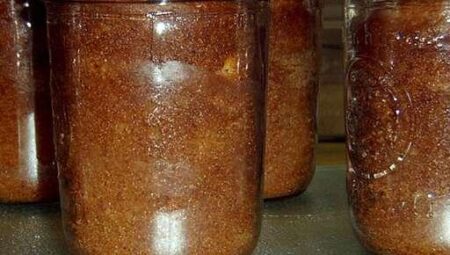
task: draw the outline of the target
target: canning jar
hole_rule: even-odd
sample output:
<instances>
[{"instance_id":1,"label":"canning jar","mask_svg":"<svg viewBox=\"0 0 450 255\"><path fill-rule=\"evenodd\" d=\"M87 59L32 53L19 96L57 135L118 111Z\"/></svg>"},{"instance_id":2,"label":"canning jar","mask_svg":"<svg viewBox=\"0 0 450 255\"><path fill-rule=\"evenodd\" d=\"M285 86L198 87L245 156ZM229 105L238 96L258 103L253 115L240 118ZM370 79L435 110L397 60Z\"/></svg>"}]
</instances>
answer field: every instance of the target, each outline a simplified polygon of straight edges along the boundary
<instances>
[{"instance_id":1,"label":"canning jar","mask_svg":"<svg viewBox=\"0 0 450 255\"><path fill-rule=\"evenodd\" d=\"M265 171L264 192L265 198L274 198L298 194L304 191L310 183L314 173L314 149L316 138L316 109L318 86L318 42L317 38L320 18L318 5L316 0L271 0L270 5L271 22L268 31L269 42L268 65L268 81L266 101L266 138L264 164Z\"/></svg>"},{"instance_id":2,"label":"canning jar","mask_svg":"<svg viewBox=\"0 0 450 255\"><path fill-rule=\"evenodd\" d=\"M367 249L377 254L450 254L450 7L448 0L421 1L417 0L357 1L347 3L347 36L348 40L347 111L348 151L349 156L348 191L356 233Z\"/></svg>"},{"instance_id":3,"label":"canning jar","mask_svg":"<svg viewBox=\"0 0 450 255\"><path fill-rule=\"evenodd\" d=\"M0 1L0 143L0 202L13 203L48 201L57 199L58 189L54 157L52 120L50 99L48 50L46 35L45 8L44 4L34 0L18 1Z\"/></svg>"},{"instance_id":4,"label":"canning jar","mask_svg":"<svg viewBox=\"0 0 450 255\"><path fill-rule=\"evenodd\" d=\"M166 2L130 1L68 1L48 1L49 14L48 18L52 61L52 91L56 138L64 223L66 235L71 251L82 254L192 254L207 255L250 254L254 248L259 232L261 193L263 131L262 127L264 87L262 80L262 44L258 30L258 3L251 1L188 1Z\"/></svg>"}]
</instances>

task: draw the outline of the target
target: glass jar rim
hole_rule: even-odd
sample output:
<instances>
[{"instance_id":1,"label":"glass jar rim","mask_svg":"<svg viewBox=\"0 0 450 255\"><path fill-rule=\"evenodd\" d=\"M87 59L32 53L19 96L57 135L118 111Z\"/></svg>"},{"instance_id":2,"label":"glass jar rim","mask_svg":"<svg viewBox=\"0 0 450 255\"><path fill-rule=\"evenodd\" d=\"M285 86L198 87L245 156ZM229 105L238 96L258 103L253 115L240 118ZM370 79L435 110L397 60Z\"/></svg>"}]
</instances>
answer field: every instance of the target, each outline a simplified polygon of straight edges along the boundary
<instances>
[{"instance_id":1,"label":"glass jar rim","mask_svg":"<svg viewBox=\"0 0 450 255\"><path fill-rule=\"evenodd\" d=\"M425 5L430 6L450 6L450 0L425 0L427 1L421 0L354 0L353 4L362 6L366 7L387 6L393 7L401 5L402 6L414 6L416 5L421 6Z\"/></svg>"},{"instance_id":2,"label":"glass jar rim","mask_svg":"<svg viewBox=\"0 0 450 255\"><path fill-rule=\"evenodd\" d=\"M113 4L122 3L127 4L125 3L131 4L135 3L140 4L158 4L163 5L171 3L192 3L213 2L211 1L218 2L236 2L249 3L264 2L269 0L43 0L47 3L99 3L106 4L110 3Z\"/></svg>"}]
</instances>

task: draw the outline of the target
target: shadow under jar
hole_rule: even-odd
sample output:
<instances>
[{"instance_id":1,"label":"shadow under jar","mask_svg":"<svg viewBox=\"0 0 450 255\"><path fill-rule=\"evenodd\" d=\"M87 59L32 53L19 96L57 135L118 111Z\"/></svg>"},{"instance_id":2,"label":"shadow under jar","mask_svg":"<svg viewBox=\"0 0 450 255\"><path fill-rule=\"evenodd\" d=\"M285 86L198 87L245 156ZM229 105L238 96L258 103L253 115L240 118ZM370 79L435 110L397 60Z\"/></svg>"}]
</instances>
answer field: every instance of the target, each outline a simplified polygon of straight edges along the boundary
<instances>
[{"instance_id":1,"label":"shadow under jar","mask_svg":"<svg viewBox=\"0 0 450 255\"><path fill-rule=\"evenodd\" d=\"M191 254L208 255L251 254L256 244L260 222L262 159L262 134L263 96L261 43L257 28L258 5L252 1L141 2L55 1L47 3L49 10L49 29L53 71L52 91L57 145L57 160L60 170L63 218L66 235L71 251L80 254L157 254L166 255Z\"/></svg>"},{"instance_id":2,"label":"shadow under jar","mask_svg":"<svg viewBox=\"0 0 450 255\"><path fill-rule=\"evenodd\" d=\"M44 4L34 0L26 1L14 1L0 1L0 160L0 202L7 203L19 203L49 201L56 200L58 196L58 189L56 167L54 161L53 133L49 83L49 72L48 51L46 35L45 8Z\"/></svg>"},{"instance_id":3,"label":"shadow under jar","mask_svg":"<svg viewBox=\"0 0 450 255\"><path fill-rule=\"evenodd\" d=\"M347 122L349 163L348 180L348 192L356 232L367 249L377 254L450 254L450 45L450 14L449 1L438 0L428 1L409 0L405 1L355 1L347 4L347 22L348 54L349 58L347 80Z\"/></svg>"},{"instance_id":4,"label":"shadow under jar","mask_svg":"<svg viewBox=\"0 0 450 255\"><path fill-rule=\"evenodd\" d=\"M317 101L319 64L317 35L318 35L320 13L318 3L314 0L271 0L270 5L271 20L268 32L269 41L268 68L268 84L266 100L266 141L264 162L265 166L264 197L269 198L283 197L298 194L306 190L312 179L314 172L314 148L316 140L316 107Z\"/></svg>"}]
</instances>

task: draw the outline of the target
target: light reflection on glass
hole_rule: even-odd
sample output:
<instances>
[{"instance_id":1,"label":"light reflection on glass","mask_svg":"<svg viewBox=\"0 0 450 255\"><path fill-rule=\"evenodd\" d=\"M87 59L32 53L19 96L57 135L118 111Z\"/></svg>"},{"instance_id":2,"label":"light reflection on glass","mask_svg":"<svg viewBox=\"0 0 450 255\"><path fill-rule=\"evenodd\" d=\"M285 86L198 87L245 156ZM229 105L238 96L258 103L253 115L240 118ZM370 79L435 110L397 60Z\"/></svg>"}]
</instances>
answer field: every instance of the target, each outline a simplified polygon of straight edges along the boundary
<instances>
[{"instance_id":1,"label":"light reflection on glass","mask_svg":"<svg viewBox=\"0 0 450 255\"><path fill-rule=\"evenodd\" d=\"M37 163L38 165L37 154L36 131L35 116L34 112L31 112L19 122L19 128L18 132L19 136L19 162L21 162L20 168L24 171L28 171L27 176L32 182L37 182L38 174Z\"/></svg>"},{"instance_id":2,"label":"light reflection on glass","mask_svg":"<svg viewBox=\"0 0 450 255\"><path fill-rule=\"evenodd\" d=\"M448 205L443 208L443 211L444 209L442 216L442 229L440 239L443 243L445 245L450 245L450 205Z\"/></svg>"},{"instance_id":3,"label":"light reflection on glass","mask_svg":"<svg viewBox=\"0 0 450 255\"><path fill-rule=\"evenodd\" d=\"M146 81L151 81L156 88L160 88L169 86L178 83L182 82L195 74L195 68L189 65L176 61L170 61L160 64L156 64L151 62L145 63L142 67L140 72L140 76Z\"/></svg>"},{"instance_id":4,"label":"light reflection on glass","mask_svg":"<svg viewBox=\"0 0 450 255\"><path fill-rule=\"evenodd\" d=\"M160 212L156 217L154 227L153 236L153 246L158 255L179 255L183 254L186 246L185 220L186 216L185 214L185 210L180 210L172 212Z\"/></svg>"},{"instance_id":5,"label":"light reflection on glass","mask_svg":"<svg viewBox=\"0 0 450 255\"><path fill-rule=\"evenodd\" d=\"M169 27L169 25L163 22L158 22L155 27L155 30L158 35L162 35Z\"/></svg>"}]
</instances>

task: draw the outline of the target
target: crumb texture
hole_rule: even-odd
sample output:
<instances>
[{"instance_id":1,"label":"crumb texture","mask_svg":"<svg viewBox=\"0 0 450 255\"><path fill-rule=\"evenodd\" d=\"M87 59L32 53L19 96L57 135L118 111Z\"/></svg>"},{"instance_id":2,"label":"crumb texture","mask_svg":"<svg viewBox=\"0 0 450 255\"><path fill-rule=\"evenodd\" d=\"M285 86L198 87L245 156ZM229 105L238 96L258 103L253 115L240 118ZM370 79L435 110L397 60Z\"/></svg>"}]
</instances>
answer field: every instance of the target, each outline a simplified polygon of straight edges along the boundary
<instances>
[{"instance_id":1,"label":"crumb texture","mask_svg":"<svg viewBox=\"0 0 450 255\"><path fill-rule=\"evenodd\" d=\"M15 203L49 201L57 199L58 189L54 157L51 108L49 86L49 69L44 5L33 1L25 3L21 1L1 1L0 6L0 144L0 202Z\"/></svg>"},{"instance_id":2,"label":"crumb texture","mask_svg":"<svg viewBox=\"0 0 450 255\"><path fill-rule=\"evenodd\" d=\"M378 254L450 254L450 97L450 19L448 1L385 1L396 3L395 7L382 3L372 7L365 8L352 22L353 48L355 56L349 64L347 81L348 85L347 120L350 167L348 175L348 191L356 231L363 244L370 250Z\"/></svg>"},{"instance_id":3,"label":"crumb texture","mask_svg":"<svg viewBox=\"0 0 450 255\"><path fill-rule=\"evenodd\" d=\"M135 254L168 255L189 254L207 255L252 254L259 233L262 137L260 130L263 92L260 50L256 27L256 6L228 1L207 1L191 3L171 3L166 5L146 4L59 3L50 4L50 28L53 62L56 66L53 79L54 107L56 115L57 159L60 169L60 181L62 189L64 223L71 250L79 254Z\"/></svg>"},{"instance_id":4,"label":"crumb texture","mask_svg":"<svg viewBox=\"0 0 450 255\"><path fill-rule=\"evenodd\" d=\"M319 10L313 0L275 0L270 3L271 18L269 31L268 84L266 102L266 141L264 163L265 173L264 192L265 198L274 198L297 194L305 190L311 181L314 173L314 147L316 139L316 109L318 86L318 44L317 39L319 20Z\"/></svg>"}]
</instances>

